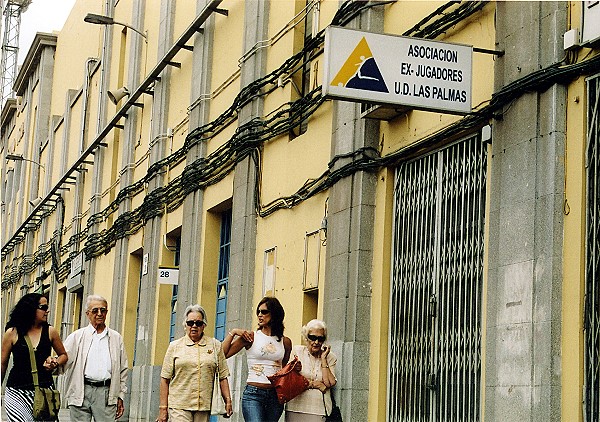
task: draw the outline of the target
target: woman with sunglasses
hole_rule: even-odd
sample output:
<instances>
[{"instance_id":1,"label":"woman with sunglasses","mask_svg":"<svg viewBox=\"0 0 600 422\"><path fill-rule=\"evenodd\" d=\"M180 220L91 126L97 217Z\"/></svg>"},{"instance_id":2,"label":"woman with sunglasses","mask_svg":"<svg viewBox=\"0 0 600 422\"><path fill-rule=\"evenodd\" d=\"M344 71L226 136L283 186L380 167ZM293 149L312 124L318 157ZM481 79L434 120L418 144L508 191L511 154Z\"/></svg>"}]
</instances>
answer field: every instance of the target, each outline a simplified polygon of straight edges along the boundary
<instances>
[{"instance_id":1,"label":"woman with sunglasses","mask_svg":"<svg viewBox=\"0 0 600 422\"><path fill-rule=\"evenodd\" d=\"M277 422L283 412L283 405L279 403L276 392L267 377L282 368L288 361L292 346L291 340L283 335L285 311L279 301L273 297L264 297L257 306L256 311L258 322L258 327L256 331L247 331L243 329L232 329L225 338L223 342L223 349L227 358L232 356L239 352L242 348L246 349L248 372L247 383L242 396L242 411L245 422Z\"/></svg>"},{"instance_id":2,"label":"woman with sunglasses","mask_svg":"<svg viewBox=\"0 0 600 422\"><path fill-rule=\"evenodd\" d=\"M222 397L225 402L226 417L230 417L233 412L230 390L228 381L229 371L221 345L219 341L204 334L204 329L207 323L205 311L199 304L187 306L183 323L186 333L183 337L170 343L165 355L161 372L159 413L156 422L164 422L168 420L175 422L183 421L208 422L210 415L213 381L218 367L219 378Z\"/></svg>"},{"instance_id":3,"label":"woman with sunglasses","mask_svg":"<svg viewBox=\"0 0 600 422\"><path fill-rule=\"evenodd\" d=\"M13 365L8 376L4 398L7 416L9 421L34 421L33 413L34 387L29 348L25 338L29 337L33 347L38 373L38 383L40 387L55 388L52 376L53 371L67 362L68 357L57 330L47 323L49 308L47 298L37 293L31 293L23 296L17 303L10 314L9 320L6 325L2 342L1 363L1 373L3 381L6 372L11 352L13 357ZM54 349L56 356L52 356L51 350Z\"/></svg>"},{"instance_id":4,"label":"woman with sunglasses","mask_svg":"<svg viewBox=\"0 0 600 422\"><path fill-rule=\"evenodd\" d=\"M330 350L330 346L323 345L327 338L327 329L325 324L322 320L313 319L303 326L301 333L304 345L298 345L293 348L292 355L297 356L302 365L301 373L309 382L309 388L286 404L286 422L320 422L325 421L326 413L331 415L332 405L330 388L336 384L335 369L337 358Z\"/></svg>"}]
</instances>

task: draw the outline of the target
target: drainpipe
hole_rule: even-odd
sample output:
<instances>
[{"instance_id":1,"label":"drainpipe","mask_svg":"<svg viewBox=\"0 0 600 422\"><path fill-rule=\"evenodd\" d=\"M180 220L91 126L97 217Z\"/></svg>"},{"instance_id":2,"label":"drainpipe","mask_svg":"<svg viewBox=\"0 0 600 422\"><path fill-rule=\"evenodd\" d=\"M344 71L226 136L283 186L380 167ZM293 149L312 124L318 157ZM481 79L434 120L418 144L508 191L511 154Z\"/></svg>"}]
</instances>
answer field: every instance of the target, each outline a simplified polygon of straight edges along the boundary
<instances>
[{"instance_id":1,"label":"drainpipe","mask_svg":"<svg viewBox=\"0 0 600 422\"><path fill-rule=\"evenodd\" d=\"M85 138L86 138L89 102L89 89L91 81L91 67L98 62L98 58L88 58L85 63L84 74L85 79L82 96L83 98L83 104L81 118L81 127L79 143L78 156L81 156L85 149ZM77 182L75 196L76 200L73 221L73 232L78 235L81 231L81 222L82 196L82 185L81 180L85 174L80 172L77 176ZM72 252L78 252L80 243L78 238L75 244L74 244Z\"/></svg>"}]
</instances>

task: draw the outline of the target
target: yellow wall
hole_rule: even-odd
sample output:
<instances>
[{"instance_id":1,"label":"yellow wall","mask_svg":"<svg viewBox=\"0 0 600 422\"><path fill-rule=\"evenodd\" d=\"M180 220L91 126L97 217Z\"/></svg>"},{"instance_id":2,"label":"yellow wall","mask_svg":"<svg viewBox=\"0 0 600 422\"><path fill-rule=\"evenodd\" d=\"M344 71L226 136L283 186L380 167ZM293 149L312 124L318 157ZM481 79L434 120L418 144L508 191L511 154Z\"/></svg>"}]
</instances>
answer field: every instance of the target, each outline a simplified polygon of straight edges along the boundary
<instances>
[{"instance_id":1,"label":"yellow wall","mask_svg":"<svg viewBox=\"0 0 600 422\"><path fill-rule=\"evenodd\" d=\"M233 0L224 0L219 7L229 11L227 16L215 14L214 19L216 30L214 34L214 45L221 46L227 46L227 54L220 54L215 50L212 57L213 62L210 89L212 97L210 104L210 115L209 120L213 120L229 107L233 98L239 93L240 87L238 60L242 56L241 30L244 26L244 2Z\"/></svg>"},{"instance_id":2,"label":"yellow wall","mask_svg":"<svg viewBox=\"0 0 600 422\"><path fill-rule=\"evenodd\" d=\"M376 202L375 207L375 219L378 223L374 225L373 266L373 283L370 326L371 336L370 366L369 391L369 419L374 421L385 420L386 412L387 392L386 388L388 375L389 307L391 269L392 230L385 229L393 226L394 207L393 194L395 182L394 177L396 172L392 169L383 169L378 173Z\"/></svg>"},{"instance_id":3,"label":"yellow wall","mask_svg":"<svg viewBox=\"0 0 600 422\"><path fill-rule=\"evenodd\" d=\"M567 129L565 159L566 186L563 242L563 287L562 294L563 302L562 311L563 315L561 336L562 350L562 395L561 418L566 421L583 421L582 407L574 404L583 403L584 362L583 318L585 283L585 239L586 201L585 182L586 170L584 166L586 151L586 112L588 105L585 100L585 79L582 76L568 85L567 108Z\"/></svg>"},{"instance_id":4,"label":"yellow wall","mask_svg":"<svg viewBox=\"0 0 600 422\"><path fill-rule=\"evenodd\" d=\"M585 278L586 206L586 170L584 166L586 162L587 126L586 116L588 108L585 78L579 77L567 86L567 129L565 143L565 199L563 243L562 325L561 338L562 349L561 362L562 370L561 399L561 421L583 421L583 410L580 404L583 403L584 367L584 341L583 334ZM581 21L581 7L583 2L571 1L569 5L569 19L571 28L579 28ZM588 54L590 50L586 48L578 52L579 61Z\"/></svg>"}]
</instances>

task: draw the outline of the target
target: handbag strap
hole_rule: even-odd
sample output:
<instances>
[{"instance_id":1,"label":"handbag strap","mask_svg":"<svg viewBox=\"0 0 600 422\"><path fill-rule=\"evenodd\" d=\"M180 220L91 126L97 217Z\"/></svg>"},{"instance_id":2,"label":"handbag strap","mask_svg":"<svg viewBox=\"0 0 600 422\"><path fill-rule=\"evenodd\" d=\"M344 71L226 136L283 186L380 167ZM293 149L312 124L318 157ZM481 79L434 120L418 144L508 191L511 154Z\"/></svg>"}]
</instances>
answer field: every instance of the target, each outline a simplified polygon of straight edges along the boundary
<instances>
[{"instance_id":1,"label":"handbag strap","mask_svg":"<svg viewBox=\"0 0 600 422\"><path fill-rule=\"evenodd\" d=\"M213 337L213 345L215 357L216 367L216 375L220 381L219 364L219 360L217 355L218 353L217 348L217 344L215 339Z\"/></svg>"},{"instance_id":2,"label":"handbag strap","mask_svg":"<svg viewBox=\"0 0 600 422\"><path fill-rule=\"evenodd\" d=\"M28 346L30 358L32 374L33 382L35 387L39 387L38 374L37 366L33 347L30 339L28 335L24 336L26 342Z\"/></svg>"},{"instance_id":3,"label":"handbag strap","mask_svg":"<svg viewBox=\"0 0 600 422\"><path fill-rule=\"evenodd\" d=\"M336 404L335 399L330 387L329 391L330 393L330 398L332 402L332 409L336 407ZM325 393L322 393L323 397L323 401L325 410L325 416L327 417L330 415L327 413L327 409L325 399Z\"/></svg>"}]
</instances>

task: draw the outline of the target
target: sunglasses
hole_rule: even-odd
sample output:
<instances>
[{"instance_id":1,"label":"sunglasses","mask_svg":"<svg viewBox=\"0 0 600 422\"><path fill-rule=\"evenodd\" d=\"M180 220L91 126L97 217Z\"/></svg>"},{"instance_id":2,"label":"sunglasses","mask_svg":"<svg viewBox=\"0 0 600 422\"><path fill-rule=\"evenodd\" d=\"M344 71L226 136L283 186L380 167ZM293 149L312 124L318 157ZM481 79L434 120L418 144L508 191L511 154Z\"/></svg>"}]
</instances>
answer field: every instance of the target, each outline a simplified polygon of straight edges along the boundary
<instances>
[{"instance_id":1,"label":"sunglasses","mask_svg":"<svg viewBox=\"0 0 600 422\"><path fill-rule=\"evenodd\" d=\"M262 315L266 315L270 314L270 310L266 309L258 309L257 311L257 315L261 314Z\"/></svg>"},{"instance_id":2,"label":"sunglasses","mask_svg":"<svg viewBox=\"0 0 600 422\"><path fill-rule=\"evenodd\" d=\"M37 309L44 311L44 312L48 311L49 307L49 305L47 304L41 304L39 305L38 305Z\"/></svg>"},{"instance_id":3,"label":"sunglasses","mask_svg":"<svg viewBox=\"0 0 600 422\"><path fill-rule=\"evenodd\" d=\"M103 314L107 313L108 309L105 307L101 307L99 308L93 308L88 311L89 312L93 314Z\"/></svg>"},{"instance_id":4,"label":"sunglasses","mask_svg":"<svg viewBox=\"0 0 600 422\"><path fill-rule=\"evenodd\" d=\"M205 322L202 320L187 320L186 322L187 326L192 327L195 325L197 327L201 327L205 325Z\"/></svg>"},{"instance_id":5,"label":"sunglasses","mask_svg":"<svg viewBox=\"0 0 600 422\"><path fill-rule=\"evenodd\" d=\"M310 341L317 341L321 343L323 343L326 339L326 337L324 336L317 336L310 334L308 334L307 337Z\"/></svg>"}]
</instances>

